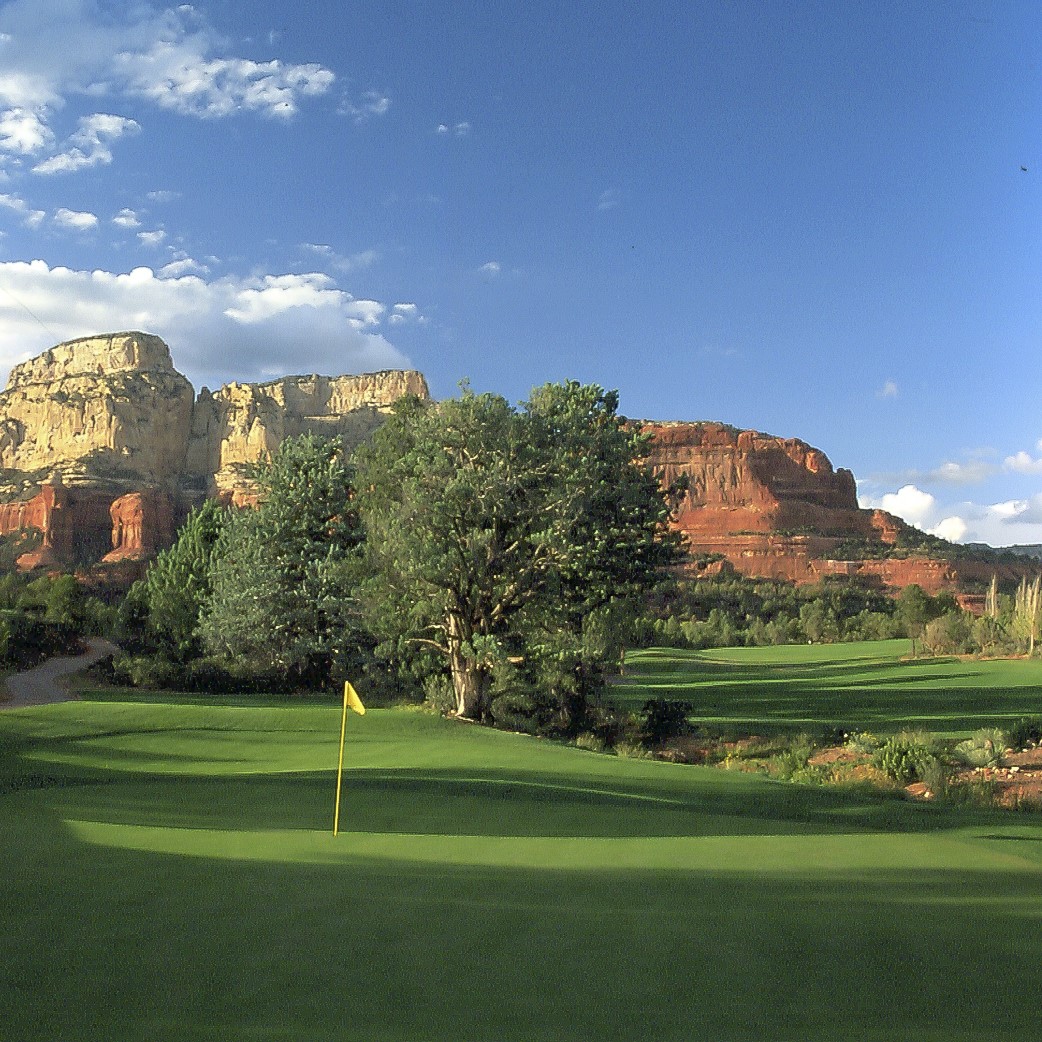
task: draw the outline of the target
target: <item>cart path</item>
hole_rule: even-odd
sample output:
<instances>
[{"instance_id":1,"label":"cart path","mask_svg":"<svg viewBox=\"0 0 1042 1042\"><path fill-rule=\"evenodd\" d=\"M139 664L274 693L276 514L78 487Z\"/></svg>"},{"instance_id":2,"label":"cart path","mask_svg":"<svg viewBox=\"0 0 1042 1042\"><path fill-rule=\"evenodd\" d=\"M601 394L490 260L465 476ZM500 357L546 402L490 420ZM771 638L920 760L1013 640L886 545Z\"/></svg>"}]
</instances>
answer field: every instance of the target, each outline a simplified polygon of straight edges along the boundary
<instances>
[{"instance_id":1,"label":"cart path","mask_svg":"<svg viewBox=\"0 0 1042 1042\"><path fill-rule=\"evenodd\" d=\"M101 638L91 638L85 641L88 650L81 655L49 658L29 671L13 674L6 678L5 690L0 691L0 710L53 703L74 699L78 696L69 692L66 681L69 676L86 668L108 655L118 651L115 645Z\"/></svg>"}]
</instances>

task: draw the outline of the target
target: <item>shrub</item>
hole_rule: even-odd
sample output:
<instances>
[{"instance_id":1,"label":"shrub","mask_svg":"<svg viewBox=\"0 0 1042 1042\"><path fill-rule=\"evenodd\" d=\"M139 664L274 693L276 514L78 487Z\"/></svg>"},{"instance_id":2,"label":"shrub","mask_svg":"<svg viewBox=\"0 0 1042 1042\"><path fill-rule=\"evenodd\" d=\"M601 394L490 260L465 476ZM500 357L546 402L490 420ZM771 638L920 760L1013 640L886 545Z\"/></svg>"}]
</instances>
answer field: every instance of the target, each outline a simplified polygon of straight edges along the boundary
<instances>
[{"instance_id":1,"label":"shrub","mask_svg":"<svg viewBox=\"0 0 1042 1042\"><path fill-rule=\"evenodd\" d=\"M531 734L539 733L541 729L537 714L538 708L529 694L518 692L501 694L492 701L490 709L496 727Z\"/></svg>"},{"instance_id":2,"label":"shrub","mask_svg":"<svg viewBox=\"0 0 1042 1042\"><path fill-rule=\"evenodd\" d=\"M1000 765L1004 756L1006 745L1005 735L997 728L984 728L977 731L968 739L957 744L953 750L953 755L957 762L972 767L994 767Z\"/></svg>"},{"instance_id":3,"label":"shrub","mask_svg":"<svg viewBox=\"0 0 1042 1042\"><path fill-rule=\"evenodd\" d=\"M807 735L801 735L794 739L789 748L771 757L769 764L769 772L774 776L786 781L811 781L820 780L808 763L813 750L813 745Z\"/></svg>"},{"instance_id":4,"label":"shrub","mask_svg":"<svg viewBox=\"0 0 1042 1042\"><path fill-rule=\"evenodd\" d=\"M598 735L587 732L583 732L577 736L574 743L577 748L599 753L605 751L605 743Z\"/></svg>"},{"instance_id":5,"label":"shrub","mask_svg":"<svg viewBox=\"0 0 1042 1042\"><path fill-rule=\"evenodd\" d=\"M649 759L651 755L650 751L640 743L624 740L616 743L614 750L617 756L624 758L641 759Z\"/></svg>"},{"instance_id":6,"label":"shrub","mask_svg":"<svg viewBox=\"0 0 1042 1042\"><path fill-rule=\"evenodd\" d=\"M687 734L690 728L688 717L692 707L688 702L676 700L652 699L645 702L641 711L641 738L647 746L657 746L669 740Z\"/></svg>"},{"instance_id":7,"label":"shrub","mask_svg":"<svg viewBox=\"0 0 1042 1042\"><path fill-rule=\"evenodd\" d=\"M920 779L939 762L937 745L932 737L922 732L913 732L905 731L897 734L886 741L875 753L873 763L882 770L891 778L903 785Z\"/></svg>"},{"instance_id":8,"label":"shrub","mask_svg":"<svg viewBox=\"0 0 1042 1042\"><path fill-rule=\"evenodd\" d=\"M1020 718L1011 726L1007 733L1007 741L1009 746L1017 750L1024 749L1033 744L1037 745L1042 743L1042 716Z\"/></svg>"},{"instance_id":9,"label":"shrub","mask_svg":"<svg viewBox=\"0 0 1042 1042\"><path fill-rule=\"evenodd\" d=\"M874 754L883 742L874 734L867 731L855 731L848 734L844 746L853 751L862 754Z\"/></svg>"},{"instance_id":10,"label":"shrub","mask_svg":"<svg viewBox=\"0 0 1042 1042\"><path fill-rule=\"evenodd\" d=\"M425 678L422 685L425 706L443 715L447 715L455 710L457 704L451 678L443 674L435 674Z\"/></svg>"}]
</instances>

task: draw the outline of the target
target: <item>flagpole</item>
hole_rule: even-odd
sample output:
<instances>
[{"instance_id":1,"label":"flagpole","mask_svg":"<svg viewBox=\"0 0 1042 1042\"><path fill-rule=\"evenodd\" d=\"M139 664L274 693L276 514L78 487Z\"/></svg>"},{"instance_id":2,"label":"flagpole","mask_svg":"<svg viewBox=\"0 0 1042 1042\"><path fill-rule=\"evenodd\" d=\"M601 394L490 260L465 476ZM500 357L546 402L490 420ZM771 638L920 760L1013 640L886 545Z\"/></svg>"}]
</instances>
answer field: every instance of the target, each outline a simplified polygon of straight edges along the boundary
<instances>
[{"instance_id":1,"label":"flagpole","mask_svg":"<svg viewBox=\"0 0 1042 1042\"><path fill-rule=\"evenodd\" d=\"M334 837L338 835L339 827L343 759L348 708L348 685L345 683L341 725L336 794L333 833Z\"/></svg>"}]
</instances>

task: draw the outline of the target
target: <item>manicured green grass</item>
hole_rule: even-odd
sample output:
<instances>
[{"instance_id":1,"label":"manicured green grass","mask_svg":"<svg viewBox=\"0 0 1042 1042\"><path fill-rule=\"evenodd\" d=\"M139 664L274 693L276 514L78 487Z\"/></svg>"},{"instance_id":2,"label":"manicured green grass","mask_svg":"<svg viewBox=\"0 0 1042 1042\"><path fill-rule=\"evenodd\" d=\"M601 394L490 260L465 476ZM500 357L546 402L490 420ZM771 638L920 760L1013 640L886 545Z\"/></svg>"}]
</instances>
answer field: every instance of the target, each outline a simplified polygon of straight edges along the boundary
<instances>
[{"instance_id":1,"label":"manicured green grass","mask_svg":"<svg viewBox=\"0 0 1042 1042\"><path fill-rule=\"evenodd\" d=\"M633 705L653 697L691 701L695 720L743 729L800 729L831 725L889 733L905 727L920 727L945 735L963 735L987 724L1000 726L1025 715L1042 715L1042 660L908 659L909 641L886 641L846 644L700 650L648 649L627 654L626 674L612 690L613 699Z\"/></svg>"},{"instance_id":2,"label":"manicured green grass","mask_svg":"<svg viewBox=\"0 0 1042 1042\"><path fill-rule=\"evenodd\" d=\"M330 707L218 706L87 701L0 714L0 1037L20 1042L329 1040L734 1040L958 1040L1037 1036L1037 969L1042 951L1042 823L1034 817L950 810L863 793L793 786L730 772L605 756L398 709L350 718L341 836L330 835L340 710Z\"/></svg>"}]
</instances>

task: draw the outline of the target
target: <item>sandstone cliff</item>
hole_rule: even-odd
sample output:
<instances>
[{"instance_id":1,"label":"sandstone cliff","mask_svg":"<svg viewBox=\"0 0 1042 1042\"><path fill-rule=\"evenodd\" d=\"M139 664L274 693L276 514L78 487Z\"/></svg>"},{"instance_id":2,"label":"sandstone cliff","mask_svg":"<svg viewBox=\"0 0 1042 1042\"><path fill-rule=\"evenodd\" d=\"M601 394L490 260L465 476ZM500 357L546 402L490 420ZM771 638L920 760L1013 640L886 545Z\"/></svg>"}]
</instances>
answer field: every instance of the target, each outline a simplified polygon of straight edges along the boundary
<instances>
[{"instance_id":1,"label":"sandstone cliff","mask_svg":"<svg viewBox=\"0 0 1042 1042\"><path fill-rule=\"evenodd\" d=\"M0 494L9 500L52 472L59 472L66 485L105 480L175 486L181 478L191 428L194 393L188 381L174 370L166 344L160 338L136 332L86 338L60 345L12 369L6 389L0 395L0 465L4 472Z\"/></svg>"},{"instance_id":2,"label":"sandstone cliff","mask_svg":"<svg viewBox=\"0 0 1042 1042\"><path fill-rule=\"evenodd\" d=\"M351 377L297 376L260 384L229 384L212 393L204 388L196 400L190 383L174 369L167 345L155 335L127 332L65 342L14 368L0 397L0 534L38 532L38 546L20 557L20 566L54 568L101 561L113 566L145 562L170 543L189 507L208 494L236 502L250 499L249 466L268 457L285 438L310 432L341 436L353 447L375 429L394 401L406 394L430 397L423 376L415 371L388 371Z\"/></svg>"},{"instance_id":3,"label":"sandstone cliff","mask_svg":"<svg viewBox=\"0 0 1042 1042\"><path fill-rule=\"evenodd\" d=\"M268 457L285 438L310 433L341 437L352 448L374 431L393 402L404 395L430 397L423 375L415 371L385 371L355 376L292 376L261 384L230 383L213 394L204 388L196 401L183 481L186 487L204 489L208 495L236 496L248 490L248 466Z\"/></svg>"},{"instance_id":4,"label":"sandstone cliff","mask_svg":"<svg viewBox=\"0 0 1042 1042\"><path fill-rule=\"evenodd\" d=\"M914 530L901 519L884 511L859 509L853 475L845 469L834 470L825 454L797 439L783 439L718 423L645 423L642 428L651 435L650 462L669 482L684 474L690 488L676 515L675 526L686 535L691 559L685 570L692 576L719 568L722 562L743 575L812 584L830 576L867 577L895 590L916 582L932 595L966 583L987 581L995 571L1001 579L1017 579L1022 571L1013 566L962 558L956 560L894 553L901 539L915 543Z\"/></svg>"}]
</instances>

